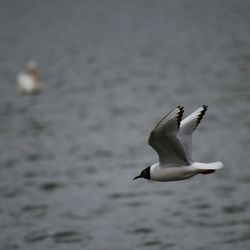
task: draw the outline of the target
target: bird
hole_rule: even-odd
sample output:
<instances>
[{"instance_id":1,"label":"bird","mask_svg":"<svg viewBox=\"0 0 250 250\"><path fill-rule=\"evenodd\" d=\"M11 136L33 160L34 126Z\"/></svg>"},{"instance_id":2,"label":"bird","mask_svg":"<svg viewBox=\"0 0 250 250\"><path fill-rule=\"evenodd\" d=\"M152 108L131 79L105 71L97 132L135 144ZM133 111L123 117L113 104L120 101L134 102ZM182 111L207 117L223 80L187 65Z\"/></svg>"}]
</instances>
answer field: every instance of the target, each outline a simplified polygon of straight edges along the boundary
<instances>
[{"instance_id":1,"label":"bird","mask_svg":"<svg viewBox=\"0 0 250 250\"><path fill-rule=\"evenodd\" d=\"M199 174L211 174L223 167L223 163L220 161L209 163L196 162L192 160L192 135L200 123L206 112L208 107L207 105L203 105L184 119L182 120L184 110L184 106L178 106L165 116L160 121L152 131L149 136L148 143L156 152L159 158L159 162L147 167L141 171L140 175L136 176L134 179L142 178L154 181L162 182L179 181L190 178Z\"/></svg>"},{"instance_id":2,"label":"bird","mask_svg":"<svg viewBox=\"0 0 250 250\"><path fill-rule=\"evenodd\" d=\"M38 69L37 64L35 61L30 61L27 66L27 72L23 73L19 73L17 77L18 90L23 94L30 95L40 94L42 88L41 87L40 78Z\"/></svg>"}]
</instances>

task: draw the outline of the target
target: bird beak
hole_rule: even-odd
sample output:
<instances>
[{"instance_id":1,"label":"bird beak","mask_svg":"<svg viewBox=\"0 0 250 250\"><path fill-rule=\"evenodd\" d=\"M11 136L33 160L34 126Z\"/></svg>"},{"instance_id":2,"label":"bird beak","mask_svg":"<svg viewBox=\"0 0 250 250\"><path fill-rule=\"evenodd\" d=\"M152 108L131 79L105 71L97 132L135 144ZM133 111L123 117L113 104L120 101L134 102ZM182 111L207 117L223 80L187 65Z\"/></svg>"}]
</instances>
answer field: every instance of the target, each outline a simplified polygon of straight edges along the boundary
<instances>
[{"instance_id":1,"label":"bird beak","mask_svg":"<svg viewBox=\"0 0 250 250\"><path fill-rule=\"evenodd\" d=\"M141 175L134 177L133 180L140 178L141 178Z\"/></svg>"}]
</instances>

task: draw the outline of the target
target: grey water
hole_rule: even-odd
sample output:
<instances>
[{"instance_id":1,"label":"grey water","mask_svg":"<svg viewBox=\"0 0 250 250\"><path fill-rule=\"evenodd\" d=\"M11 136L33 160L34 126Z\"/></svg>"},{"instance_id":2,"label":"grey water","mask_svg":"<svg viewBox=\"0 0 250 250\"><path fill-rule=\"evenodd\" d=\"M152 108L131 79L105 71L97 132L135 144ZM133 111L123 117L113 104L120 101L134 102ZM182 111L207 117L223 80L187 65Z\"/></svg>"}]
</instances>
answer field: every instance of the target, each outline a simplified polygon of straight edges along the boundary
<instances>
[{"instance_id":1,"label":"grey water","mask_svg":"<svg viewBox=\"0 0 250 250\"><path fill-rule=\"evenodd\" d=\"M197 1L193 0L163 1L142 0L124 1L93 1L79 0L7 1L0 0L0 7L0 249L7 250L61 249L118 250L138 249L165 250L249 249L250 245L250 133L250 4L248 0ZM193 146L193 159L206 162L221 160L226 167L212 175L201 175L181 182L165 183L156 183L145 180L131 181L141 169L157 161L156 153L147 145L148 134L162 116L178 105L184 105L186 115L203 104L208 104L208 111L194 135ZM17 92L16 77L19 72L24 70L29 59L38 61L43 87L42 95L24 96Z\"/></svg>"}]
</instances>

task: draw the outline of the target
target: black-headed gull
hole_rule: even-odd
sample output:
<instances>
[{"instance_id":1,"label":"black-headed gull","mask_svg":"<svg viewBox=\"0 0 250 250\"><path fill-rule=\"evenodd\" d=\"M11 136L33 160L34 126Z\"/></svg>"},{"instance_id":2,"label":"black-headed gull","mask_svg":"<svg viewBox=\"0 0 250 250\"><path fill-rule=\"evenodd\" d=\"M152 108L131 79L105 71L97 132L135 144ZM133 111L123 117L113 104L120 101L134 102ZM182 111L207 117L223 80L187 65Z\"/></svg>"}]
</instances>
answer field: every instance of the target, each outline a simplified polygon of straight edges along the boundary
<instances>
[{"instance_id":1,"label":"black-headed gull","mask_svg":"<svg viewBox=\"0 0 250 250\"><path fill-rule=\"evenodd\" d=\"M165 116L156 126L151 133L148 140L149 145L156 151L159 157L159 162L152 165L144 169L139 176L137 176L133 179L143 178L155 181L167 182L168 181L177 181L189 178L199 174L210 174L223 167L223 163L221 162L206 163L194 162L192 159L192 135L207 110L207 106L203 105L191 114L182 120L182 116L184 111L183 107L179 106Z\"/></svg>"}]
</instances>

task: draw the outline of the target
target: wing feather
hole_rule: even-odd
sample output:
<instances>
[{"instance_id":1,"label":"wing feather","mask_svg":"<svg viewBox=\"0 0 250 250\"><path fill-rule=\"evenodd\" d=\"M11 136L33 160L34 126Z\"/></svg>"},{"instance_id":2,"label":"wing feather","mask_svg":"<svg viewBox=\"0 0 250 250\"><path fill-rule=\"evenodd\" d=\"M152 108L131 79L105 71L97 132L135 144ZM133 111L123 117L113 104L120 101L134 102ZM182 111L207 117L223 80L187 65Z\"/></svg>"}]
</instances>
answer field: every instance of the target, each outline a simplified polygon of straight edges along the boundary
<instances>
[{"instance_id":1,"label":"wing feather","mask_svg":"<svg viewBox=\"0 0 250 250\"><path fill-rule=\"evenodd\" d=\"M159 157L159 161L162 166L165 166L171 164L180 165L184 165L189 163L185 150L181 142L177 136L178 131L180 126L182 116L184 111L183 107L178 106L164 117L156 126L152 131L149 137L148 142L151 147L156 151Z\"/></svg>"},{"instance_id":2,"label":"wing feather","mask_svg":"<svg viewBox=\"0 0 250 250\"><path fill-rule=\"evenodd\" d=\"M192 157L192 135L195 130L201 121L205 114L207 110L208 106L204 105L200 107L191 114L181 121L179 130L178 134L178 138L179 138L181 142L184 147L186 153L190 161Z\"/></svg>"}]
</instances>

